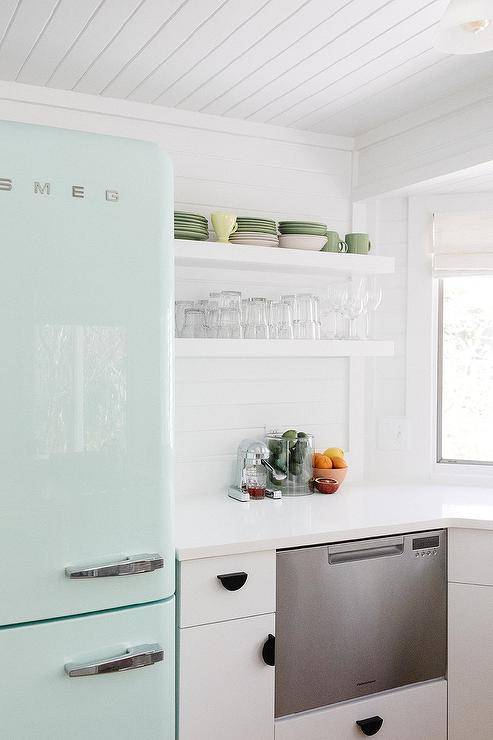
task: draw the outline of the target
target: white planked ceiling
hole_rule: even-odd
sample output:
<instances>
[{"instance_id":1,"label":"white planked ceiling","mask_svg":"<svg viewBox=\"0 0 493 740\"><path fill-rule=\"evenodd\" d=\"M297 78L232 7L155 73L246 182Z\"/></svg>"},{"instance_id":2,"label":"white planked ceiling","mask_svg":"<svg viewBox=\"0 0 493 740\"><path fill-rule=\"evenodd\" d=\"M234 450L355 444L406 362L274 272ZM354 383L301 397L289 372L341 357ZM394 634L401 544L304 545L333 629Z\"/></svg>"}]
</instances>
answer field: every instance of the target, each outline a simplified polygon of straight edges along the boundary
<instances>
[{"instance_id":1,"label":"white planked ceiling","mask_svg":"<svg viewBox=\"0 0 493 740\"><path fill-rule=\"evenodd\" d=\"M433 50L433 35L448 0L251 0L0 0L0 79L113 97L327 133L357 135L491 76L493 53L459 57L445 55Z\"/></svg>"}]
</instances>

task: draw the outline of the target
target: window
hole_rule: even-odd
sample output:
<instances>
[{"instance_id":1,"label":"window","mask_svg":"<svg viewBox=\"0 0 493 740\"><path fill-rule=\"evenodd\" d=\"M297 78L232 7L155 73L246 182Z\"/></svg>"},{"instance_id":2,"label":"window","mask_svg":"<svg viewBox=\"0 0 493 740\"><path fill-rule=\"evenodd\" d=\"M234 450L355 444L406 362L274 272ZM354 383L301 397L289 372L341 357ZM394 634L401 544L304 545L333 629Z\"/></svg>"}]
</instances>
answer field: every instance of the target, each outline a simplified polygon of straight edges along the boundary
<instances>
[{"instance_id":1,"label":"window","mask_svg":"<svg viewBox=\"0 0 493 740\"><path fill-rule=\"evenodd\" d=\"M438 337L439 343L438 383L438 463L493 464L493 274L445 277L440 280Z\"/></svg>"}]
</instances>

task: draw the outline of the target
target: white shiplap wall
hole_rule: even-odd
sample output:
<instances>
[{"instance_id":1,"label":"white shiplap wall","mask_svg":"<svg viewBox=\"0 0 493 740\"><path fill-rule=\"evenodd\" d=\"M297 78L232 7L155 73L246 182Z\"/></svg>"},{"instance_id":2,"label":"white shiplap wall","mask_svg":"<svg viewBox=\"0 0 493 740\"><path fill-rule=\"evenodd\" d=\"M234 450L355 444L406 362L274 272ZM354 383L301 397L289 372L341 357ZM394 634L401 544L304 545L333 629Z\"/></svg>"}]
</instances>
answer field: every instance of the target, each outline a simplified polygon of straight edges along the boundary
<instances>
[{"instance_id":1,"label":"white shiplap wall","mask_svg":"<svg viewBox=\"0 0 493 740\"><path fill-rule=\"evenodd\" d=\"M395 356L388 358L376 358L368 363L366 422L366 475L382 480L394 479L403 474L402 460L406 455L406 451L393 451L386 445L382 435L382 425L386 419L405 418L407 410L406 403L406 373L408 253L408 197L394 197L375 201L370 205L372 229L380 254L396 257L396 274L380 277L383 295L375 328L375 336L379 339L392 339L395 344Z\"/></svg>"},{"instance_id":2,"label":"white shiplap wall","mask_svg":"<svg viewBox=\"0 0 493 740\"><path fill-rule=\"evenodd\" d=\"M344 235L351 223L350 196L353 140L243 122L60 91L0 82L0 118L157 141L171 156L174 163L176 208L208 214L213 210L230 209L239 214L256 214L282 218L303 218L324 221ZM264 426L296 427L315 433L322 446L347 446L349 423L349 363L345 359L246 360L178 360L176 366L176 480L178 493L192 492L191 479L199 480L203 493L214 495L230 482L237 443L244 437L263 433ZM240 288L239 277L205 270L195 271L181 268L177 275L177 298L205 296L216 287ZM272 284L250 285L250 294L274 294L313 289L312 283L281 282L272 275Z\"/></svg>"}]
</instances>

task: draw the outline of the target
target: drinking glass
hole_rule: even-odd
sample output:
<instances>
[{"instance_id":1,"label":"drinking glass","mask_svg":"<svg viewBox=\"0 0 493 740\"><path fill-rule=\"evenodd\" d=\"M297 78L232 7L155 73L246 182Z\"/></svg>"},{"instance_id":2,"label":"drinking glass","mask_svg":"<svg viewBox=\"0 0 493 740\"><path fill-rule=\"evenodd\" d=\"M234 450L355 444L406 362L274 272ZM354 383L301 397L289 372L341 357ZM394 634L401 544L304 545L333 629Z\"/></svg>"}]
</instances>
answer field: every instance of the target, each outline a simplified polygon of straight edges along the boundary
<instances>
[{"instance_id":1,"label":"drinking glass","mask_svg":"<svg viewBox=\"0 0 493 740\"><path fill-rule=\"evenodd\" d=\"M185 316L183 328L180 336L184 338L205 338L207 335L207 331L205 317L205 312L203 309L187 308L185 311Z\"/></svg>"},{"instance_id":2,"label":"drinking glass","mask_svg":"<svg viewBox=\"0 0 493 740\"><path fill-rule=\"evenodd\" d=\"M321 338L326 339L333 339L336 337L337 325L337 320L333 305L330 297L321 299L319 303L321 335Z\"/></svg>"},{"instance_id":3,"label":"drinking glass","mask_svg":"<svg viewBox=\"0 0 493 740\"><path fill-rule=\"evenodd\" d=\"M275 321L275 338L280 339L293 339L294 336L293 331L293 326L291 306L288 303L281 302L273 304L273 317Z\"/></svg>"},{"instance_id":4,"label":"drinking glass","mask_svg":"<svg viewBox=\"0 0 493 740\"><path fill-rule=\"evenodd\" d=\"M270 308L268 320L269 330L269 339L275 339L279 338L278 335L279 315L280 316L279 310L280 302L270 301Z\"/></svg>"},{"instance_id":5,"label":"drinking glass","mask_svg":"<svg viewBox=\"0 0 493 740\"><path fill-rule=\"evenodd\" d=\"M379 307L381 303L383 295L382 289L378 283L377 278L373 277L368 280L367 291L366 317L365 332L365 338L370 339L370 315L374 313Z\"/></svg>"},{"instance_id":6,"label":"drinking glass","mask_svg":"<svg viewBox=\"0 0 493 740\"><path fill-rule=\"evenodd\" d=\"M227 339L240 339L242 336L241 321L241 313L239 309L232 306L219 308L219 324L217 334L218 338Z\"/></svg>"},{"instance_id":7,"label":"drinking glass","mask_svg":"<svg viewBox=\"0 0 493 740\"><path fill-rule=\"evenodd\" d=\"M266 307L265 299L252 298L250 303L248 313L248 318L245 330L245 338L250 339L269 339L269 328L267 320Z\"/></svg>"},{"instance_id":8,"label":"drinking glass","mask_svg":"<svg viewBox=\"0 0 493 740\"><path fill-rule=\"evenodd\" d=\"M207 334L207 338L218 338L218 333L220 321L220 311L222 311L218 307L216 302L210 302L216 304L208 310L206 318Z\"/></svg>"},{"instance_id":9,"label":"drinking glass","mask_svg":"<svg viewBox=\"0 0 493 740\"><path fill-rule=\"evenodd\" d=\"M311 294L301 294L297 296L296 306L297 304L297 318L293 323L294 339L316 339L318 334L318 327L315 318L315 311L313 298Z\"/></svg>"},{"instance_id":10,"label":"drinking glass","mask_svg":"<svg viewBox=\"0 0 493 740\"><path fill-rule=\"evenodd\" d=\"M184 300L175 301L175 330L176 336L180 337L182 333L184 324L185 316L185 309L194 307L194 301Z\"/></svg>"},{"instance_id":11,"label":"drinking glass","mask_svg":"<svg viewBox=\"0 0 493 740\"><path fill-rule=\"evenodd\" d=\"M286 295L281 295L281 302L286 303L290 306L292 319L293 321L298 318L297 313L297 296L294 294L290 294Z\"/></svg>"},{"instance_id":12,"label":"drinking glass","mask_svg":"<svg viewBox=\"0 0 493 740\"><path fill-rule=\"evenodd\" d=\"M359 339L357 331L356 321L363 311L363 301L360 290L351 287L347 289L341 307L343 315L349 320L349 339L353 340L357 340Z\"/></svg>"},{"instance_id":13,"label":"drinking glass","mask_svg":"<svg viewBox=\"0 0 493 740\"><path fill-rule=\"evenodd\" d=\"M318 296L312 294L313 315L316 327L316 338L319 339L321 338L321 328L320 305L320 300Z\"/></svg>"},{"instance_id":14,"label":"drinking glass","mask_svg":"<svg viewBox=\"0 0 493 740\"><path fill-rule=\"evenodd\" d=\"M241 311L241 292L237 291L221 291L219 300L219 304L220 308L224 308L231 307L237 309Z\"/></svg>"}]
</instances>

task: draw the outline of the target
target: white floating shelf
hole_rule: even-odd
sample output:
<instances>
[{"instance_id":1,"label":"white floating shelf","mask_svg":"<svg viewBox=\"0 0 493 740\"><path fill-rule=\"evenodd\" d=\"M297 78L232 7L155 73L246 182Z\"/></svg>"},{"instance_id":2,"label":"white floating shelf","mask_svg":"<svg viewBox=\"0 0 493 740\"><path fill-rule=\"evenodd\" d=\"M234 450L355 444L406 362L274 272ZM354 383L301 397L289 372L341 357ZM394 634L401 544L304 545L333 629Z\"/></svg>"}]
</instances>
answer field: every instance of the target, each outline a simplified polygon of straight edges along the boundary
<instances>
[{"instance_id":1,"label":"white floating shelf","mask_svg":"<svg viewBox=\"0 0 493 740\"><path fill-rule=\"evenodd\" d=\"M389 274L395 271L395 258L369 255L348 254L285 249L250 245L237 245L212 242L175 239L175 265L187 267L205 267L221 269L254 270L260 272L270 272L301 275L315 275L320 278L325 276L329 277L335 274Z\"/></svg>"},{"instance_id":2,"label":"white floating shelf","mask_svg":"<svg viewBox=\"0 0 493 740\"><path fill-rule=\"evenodd\" d=\"M232 358L255 357L374 357L392 356L394 352L394 343L390 341L358 340L275 340L227 339L180 339L176 339L176 356L180 358L194 358L217 357Z\"/></svg>"}]
</instances>

